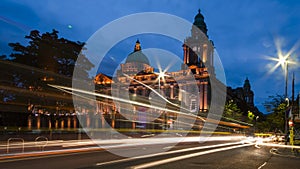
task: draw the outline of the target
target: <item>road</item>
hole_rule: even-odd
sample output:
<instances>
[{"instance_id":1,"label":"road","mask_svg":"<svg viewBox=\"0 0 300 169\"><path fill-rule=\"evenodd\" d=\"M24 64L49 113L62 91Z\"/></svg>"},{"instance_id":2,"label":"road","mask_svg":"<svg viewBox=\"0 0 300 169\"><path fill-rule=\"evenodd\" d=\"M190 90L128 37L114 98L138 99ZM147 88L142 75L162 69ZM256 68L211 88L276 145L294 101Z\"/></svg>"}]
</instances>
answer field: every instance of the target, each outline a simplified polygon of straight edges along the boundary
<instances>
[{"instance_id":1,"label":"road","mask_svg":"<svg viewBox=\"0 0 300 169\"><path fill-rule=\"evenodd\" d=\"M300 159L296 157L290 157L275 154L270 151L273 147L265 147L257 148L252 144L247 143L243 144L235 141L211 141L213 142L200 143L194 142L178 144L167 152L153 153L149 155L142 155L136 158L124 158L109 152L103 149L92 149L89 151L82 151L51 155L45 155L37 157L29 157L4 160L0 161L0 169L31 169L35 168L48 169L85 169L114 168L167 168L178 169L182 168L213 169L217 168L220 169L272 169L280 169L284 168L295 169L299 168L300 164ZM135 152L167 148L165 144L150 144L148 145L127 146L115 148L120 152Z\"/></svg>"}]
</instances>

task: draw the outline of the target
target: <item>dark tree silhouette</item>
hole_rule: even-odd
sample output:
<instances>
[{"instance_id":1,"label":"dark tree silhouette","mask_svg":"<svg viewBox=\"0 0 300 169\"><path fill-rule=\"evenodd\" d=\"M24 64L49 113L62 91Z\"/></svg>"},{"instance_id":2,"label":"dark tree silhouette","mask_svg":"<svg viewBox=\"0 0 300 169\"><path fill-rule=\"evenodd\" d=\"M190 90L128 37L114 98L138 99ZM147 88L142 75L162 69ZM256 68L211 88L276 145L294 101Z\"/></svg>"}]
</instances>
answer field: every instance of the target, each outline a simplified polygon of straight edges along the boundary
<instances>
[{"instance_id":1,"label":"dark tree silhouette","mask_svg":"<svg viewBox=\"0 0 300 169\"><path fill-rule=\"evenodd\" d=\"M55 112L65 110L66 113L73 109L72 99L71 95L57 90L47 85L52 84L67 86L71 87L74 67L77 59L80 59L84 65L75 65L80 67L79 71L80 75L85 81L87 84L92 83L92 79L89 76L88 71L95 66L80 52L85 44L79 41L75 42L58 36L58 31L53 29L52 32L41 33L37 30L31 31L29 35L24 37L29 40L27 45L23 45L19 43L10 43L8 44L13 50L9 57L1 57L2 71L5 72L5 79L7 80L2 80L1 85L7 89L3 92L1 101L10 100L12 107L16 107L16 105L28 109L31 113L32 111ZM8 83L3 83L5 81Z\"/></svg>"},{"instance_id":2,"label":"dark tree silhouette","mask_svg":"<svg viewBox=\"0 0 300 169\"><path fill-rule=\"evenodd\" d=\"M9 45L14 51L10 56L13 61L19 63L38 68L56 73L70 77L72 77L72 75L76 59L79 55L81 50L84 45L84 43L78 41L76 42L68 40L64 38L58 38L58 31L54 30L53 29L51 33L47 32L40 35L39 31L33 29L28 36L25 36L26 39L29 39L29 45L24 46L19 43L9 43ZM81 69L84 71L89 71L93 66L88 60L85 64L85 69ZM88 76L87 72L85 75Z\"/></svg>"},{"instance_id":3,"label":"dark tree silhouette","mask_svg":"<svg viewBox=\"0 0 300 169\"><path fill-rule=\"evenodd\" d=\"M284 126L285 114L287 110L287 104L284 98L284 96L280 95L277 95L273 96L269 96L269 98L264 104L265 107L269 114L266 115L266 119L265 120L260 122L257 126L260 130L260 131L269 132L284 132Z\"/></svg>"}]
</instances>

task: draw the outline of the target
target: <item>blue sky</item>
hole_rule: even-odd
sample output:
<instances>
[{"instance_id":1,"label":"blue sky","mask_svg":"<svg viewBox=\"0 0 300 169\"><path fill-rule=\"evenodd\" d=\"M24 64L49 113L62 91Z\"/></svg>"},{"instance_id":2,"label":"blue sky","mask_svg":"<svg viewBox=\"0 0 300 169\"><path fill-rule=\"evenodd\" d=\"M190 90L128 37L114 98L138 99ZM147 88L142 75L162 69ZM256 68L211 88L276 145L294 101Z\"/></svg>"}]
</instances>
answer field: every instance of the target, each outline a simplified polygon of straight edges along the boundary
<instances>
[{"instance_id":1,"label":"blue sky","mask_svg":"<svg viewBox=\"0 0 300 169\"><path fill-rule=\"evenodd\" d=\"M108 1L90 0L86 1L82 0L44 0L40 1L32 0L24 0L20 1L16 0L2 0L0 4L1 9L0 14L0 54L10 54L10 49L7 44L10 42L17 42L26 43L24 36L34 29L44 32L51 31L53 28L59 31L60 36L73 40L86 41L99 29L103 26L114 20L127 15L142 12L160 12L172 14L183 18L191 22L197 13L198 8L200 8L207 24L209 38L213 40L224 67L228 86L234 87L242 86L246 77L248 77L255 93L255 101L257 106L263 111L262 104L269 95L279 94L283 94L284 90L284 82L283 71L279 68L271 74L267 72L275 62L264 59L264 56L272 56L276 57L277 53L274 41L278 40L282 46L283 52L286 52L299 42L300 28L300 14L297 9L300 9L300 2L296 0L281 1L277 0L197 0L188 0L184 1L180 0L112 0ZM292 72L295 72L296 80L296 91L300 91L300 75L298 64L290 67L290 81ZM164 43L144 41L144 44L141 38L142 47L146 48L153 47L161 47ZM128 45L128 52L124 45L123 47L120 58L126 57L133 49L134 41L133 44L123 43ZM298 45L292 54L293 59L299 58L300 52ZM174 52L180 54L181 50L176 48ZM167 50L173 50L169 47L163 47ZM289 92L291 88L291 82L289 82Z\"/></svg>"}]
</instances>

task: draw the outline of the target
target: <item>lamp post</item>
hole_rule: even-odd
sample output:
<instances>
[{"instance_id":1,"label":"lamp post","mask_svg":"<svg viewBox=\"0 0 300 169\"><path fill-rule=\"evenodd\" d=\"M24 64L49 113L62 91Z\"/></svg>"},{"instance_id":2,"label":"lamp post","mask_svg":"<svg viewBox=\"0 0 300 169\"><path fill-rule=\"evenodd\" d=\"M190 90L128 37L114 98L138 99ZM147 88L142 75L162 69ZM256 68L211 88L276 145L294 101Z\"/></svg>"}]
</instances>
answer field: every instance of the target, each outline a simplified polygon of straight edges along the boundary
<instances>
[{"instance_id":1,"label":"lamp post","mask_svg":"<svg viewBox=\"0 0 300 169\"><path fill-rule=\"evenodd\" d=\"M289 106L288 91L287 92L288 86L288 64L294 62L290 62L288 59L290 56L290 54L283 56L281 52L279 52L278 58L271 60L274 60L278 62L275 67L276 69L280 64L284 71L285 85L284 95L286 103L287 103L286 110ZM284 113L284 132L286 138L287 136L288 131L288 127L286 111ZM287 144L287 139L285 139L285 144Z\"/></svg>"},{"instance_id":2,"label":"lamp post","mask_svg":"<svg viewBox=\"0 0 300 169\"><path fill-rule=\"evenodd\" d=\"M281 51L278 54L278 58L270 58L270 59L278 62L272 70L273 72L278 66L282 65L280 66L282 67L284 72L285 84L284 97L287 104L286 109L286 111L289 106L288 91L288 64L294 62L290 62L288 59L290 56L290 51L287 55L283 56ZM284 117L284 132L286 138L287 136L288 130L287 117L286 112L285 110ZM287 144L287 139L285 139L285 144Z\"/></svg>"},{"instance_id":3,"label":"lamp post","mask_svg":"<svg viewBox=\"0 0 300 169\"><path fill-rule=\"evenodd\" d=\"M287 112L289 105L289 100L286 96L285 100L287 104L286 107L286 111L284 113L284 121L285 119L284 123L285 127L284 125L285 129L285 134L284 132L285 136L285 145L287 145L288 130L288 125L287 116Z\"/></svg>"},{"instance_id":4,"label":"lamp post","mask_svg":"<svg viewBox=\"0 0 300 169\"><path fill-rule=\"evenodd\" d=\"M289 128L288 123L287 111L290 105L289 102L288 93L287 95L288 90L287 92L288 86L287 88L288 84L288 63L289 63L288 59L290 55L286 55L288 56L281 58L284 60L280 62L284 62L284 66L285 80L285 91L284 95L286 103L287 103L286 107L286 111L284 113L284 124L285 134L284 132L285 136L285 145L287 145L288 129Z\"/></svg>"},{"instance_id":5,"label":"lamp post","mask_svg":"<svg viewBox=\"0 0 300 169\"><path fill-rule=\"evenodd\" d=\"M269 70L270 73L274 72L277 67L281 66L284 71L285 81L285 89L284 94L285 100L287 103L286 110L284 114L284 123L285 135L287 138L288 129L288 125L286 112L289 106L288 105L289 103L287 87L288 85L288 64L296 64L298 63L288 58L291 56L292 52L294 52L295 46L286 53L288 54L283 55L282 49L279 47L281 46L280 41L276 41L275 44L276 44L277 54L277 58L271 57L267 57L267 59L269 59L277 62L277 63L273 68ZM285 144L287 144L287 139L285 139Z\"/></svg>"},{"instance_id":6,"label":"lamp post","mask_svg":"<svg viewBox=\"0 0 300 169\"><path fill-rule=\"evenodd\" d=\"M288 80L288 59L289 55L285 58L284 59L284 69L285 73L284 71L285 75L285 92L284 96L287 103L286 110L287 110L289 106L289 101L287 92ZM284 114L284 118L285 122L284 123L285 131L284 135L285 133L285 145L287 145L288 128L287 115L287 114L285 110Z\"/></svg>"},{"instance_id":7,"label":"lamp post","mask_svg":"<svg viewBox=\"0 0 300 169\"><path fill-rule=\"evenodd\" d=\"M285 95L284 95L286 99L288 98L287 93L288 79L288 59L289 55L286 59L285 61L284 59L284 69L285 73L284 71L285 75Z\"/></svg>"}]
</instances>

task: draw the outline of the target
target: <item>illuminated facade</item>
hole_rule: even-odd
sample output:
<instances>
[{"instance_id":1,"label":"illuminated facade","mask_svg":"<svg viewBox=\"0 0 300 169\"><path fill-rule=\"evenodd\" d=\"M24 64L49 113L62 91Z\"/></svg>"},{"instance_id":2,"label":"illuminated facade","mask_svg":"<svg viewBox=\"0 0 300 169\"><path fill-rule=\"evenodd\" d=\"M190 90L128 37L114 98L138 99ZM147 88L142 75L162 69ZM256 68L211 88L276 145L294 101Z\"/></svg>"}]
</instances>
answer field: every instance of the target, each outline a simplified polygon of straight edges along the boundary
<instances>
[{"instance_id":1,"label":"illuminated facade","mask_svg":"<svg viewBox=\"0 0 300 169\"><path fill-rule=\"evenodd\" d=\"M56 116L44 116L47 118L42 119L38 116L28 118L28 124L29 128L41 128L45 127L59 129L64 129L77 128L80 126L88 128L137 128L158 129L167 128L167 126L174 125L174 121L179 121L175 112L181 110L175 107L171 104L182 105L191 112L203 116L207 115L210 108L212 97L211 91L212 81L224 87L224 84L216 79L214 64L214 47L213 42L208 39L206 23L199 9L199 13L195 16L193 26L191 30L191 36L187 37L182 45L183 53L183 62L180 70L173 72L156 73L150 63L146 55L143 53L140 41L138 39L134 46L133 52L129 54L124 63L120 65L120 69L116 73L115 77L111 77L100 73L94 78L95 92L109 96L113 96L117 98L123 98L120 93L127 95L126 100L169 109L165 110L150 108L146 106L141 106L134 103L130 104L124 103L123 104L108 97L97 97L96 109L90 109L89 106L94 106L94 102L85 100L82 101L83 105L75 105L77 109L73 109L66 115L60 114L60 103L56 109ZM186 74L192 75L196 84L183 83L177 81L188 81ZM195 124L198 125L193 129L198 129L202 127L204 121L196 120ZM161 100L154 91L158 92L166 100ZM182 128L181 124L176 124L176 128ZM220 89L219 93L224 91ZM196 85L196 89L192 86Z\"/></svg>"},{"instance_id":2,"label":"illuminated facade","mask_svg":"<svg viewBox=\"0 0 300 169\"><path fill-rule=\"evenodd\" d=\"M209 111L211 97L210 78L215 78L214 65L214 46L212 41L208 40L207 29L203 16L199 10L198 14L195 16L193 26L191 30L191 36L186 38L183 45L183 63L180 70L175 72L164 72L164 75L155 72L148 59L142 51L141 45L139 40L137 40L133 52L129 54L125 62L120 65L120 70L117 71L117 77L112 78L99 73L95 78L96 90L99 92L111 95L112 91L117 87L111 87L117 81L124 85L118 87L118 91L126 91L127 95L130 94L130 99L136 101L136 97L138 96L145 102L150 103L153 96L151 89L156 90L168 100L174 103L184 103L189 110L193 112L206 113ZM113 116L117 115L121 112L123 115L127 110L129 114L136 114L139 110L139 106L134 106L133 108L123 109L122 111L122 106L113 104L111 101L109 105L99 101L97 110L102 114L113 114ZM178 84L176 80L172 77L182 77L184 82L185 74L193 74L198 89L190 87L189 84ZM139 117L132 117L131 121L139 121ZM175 118L173 114L167 112L167 116ZM160 113L162 112L147 112L150 114ZM115 122L109 122L114 126L115 126ZM186 92L190 93L187 97L185 94ZM164 78L163 82L159 79L163 77ZM133 129L135 127L133 123L132 125ZM150 90L147 86L151 86ZM147 98L146 101L142 98Z\"/></svg>"}]
</instances>

